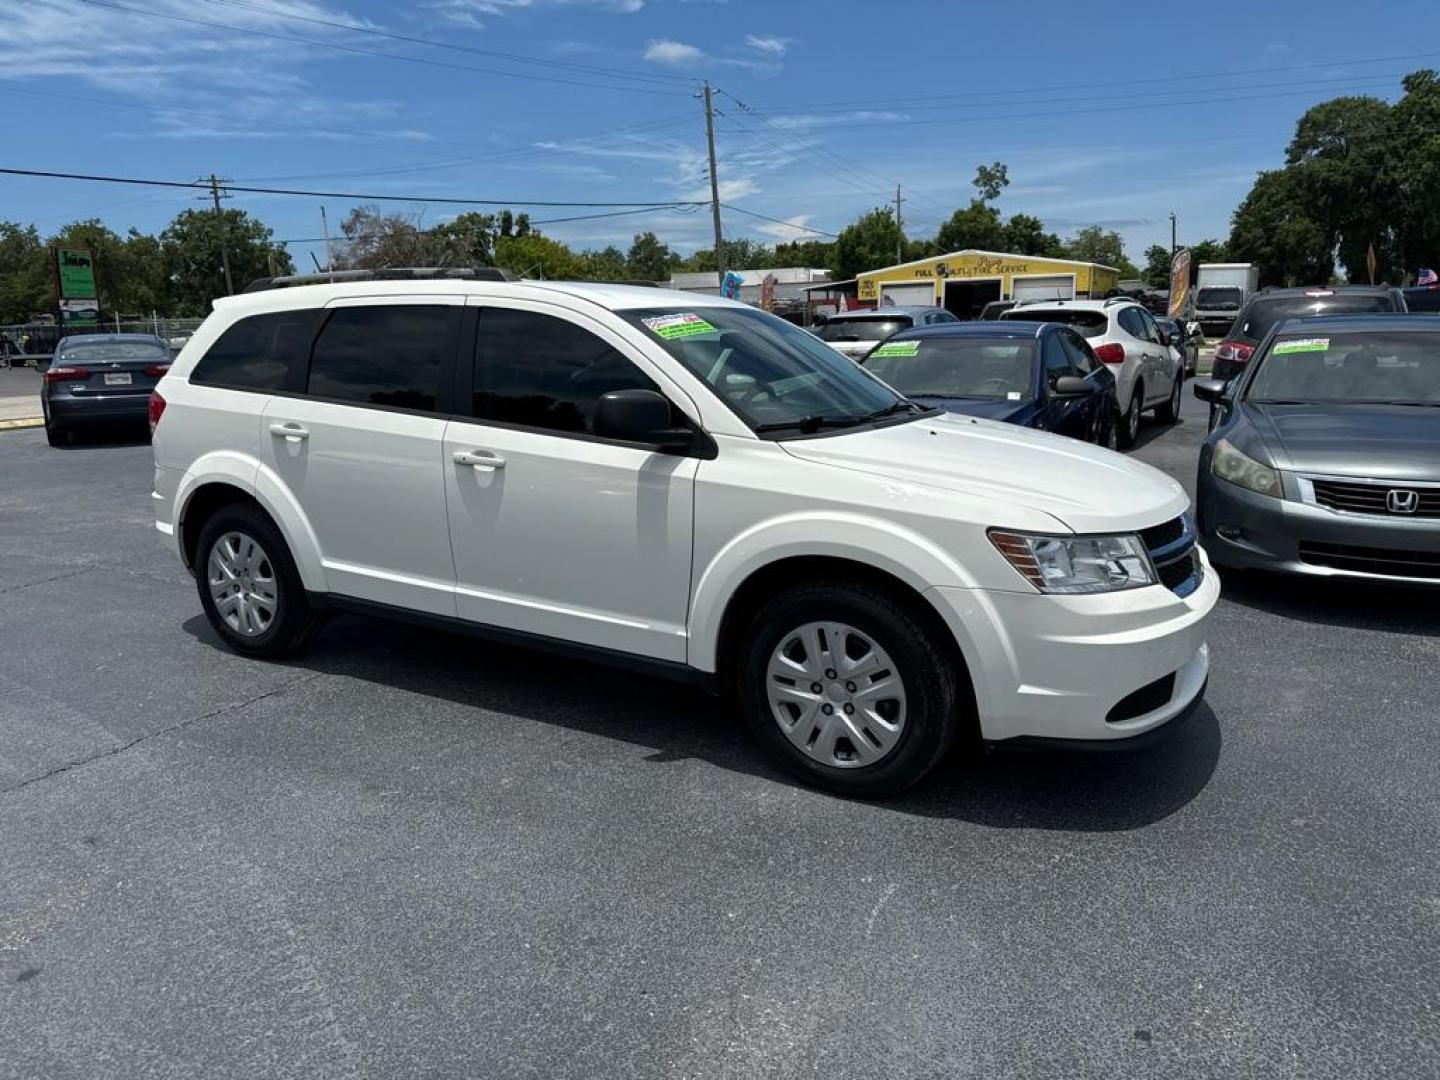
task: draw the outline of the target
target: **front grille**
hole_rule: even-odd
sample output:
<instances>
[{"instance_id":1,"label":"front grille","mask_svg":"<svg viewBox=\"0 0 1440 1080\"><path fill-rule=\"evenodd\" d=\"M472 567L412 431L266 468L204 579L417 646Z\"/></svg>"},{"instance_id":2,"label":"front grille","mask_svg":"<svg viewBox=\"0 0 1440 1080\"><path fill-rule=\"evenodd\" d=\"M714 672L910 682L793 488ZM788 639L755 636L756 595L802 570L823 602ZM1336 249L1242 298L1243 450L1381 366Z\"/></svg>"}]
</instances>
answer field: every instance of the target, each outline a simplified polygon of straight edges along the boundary
<instances>
[{"instance_id":1,"label":"front grille","mask_svg":"<svg viewBox=\"0 0 1440 1080\"><path fill-rule=\"evenodd\" d=\"M1112 724L1124 722L1161 708L1168 703L1173 695L1176 678L1175 673L1171 673L1151 683L1128 695L1119 702L1107 713L1106 722Z\"/></svg>"},{"instance_id":2,"label":"front grille","mask_svg":"<svg viewBox=\"0 0 1440 1080\"><path fill-rule=\"evenodd\" d=\"M1440 580L1440 552L1423 552L1306 542L1299 544L1299 556L1302 561L1314 565L1361 573L1392 577L1402 577Z\"/></svg>"},{"instance_id":3,"label":"front grille","mask_svg":"<svg viewBox=\"0 0 1440 1080\"><path fill-rule=\"evenodd\" d=\"M1440 487L1411 487L1402 481L1378 484L1315 479L1311 481L1317 504L1334 510L1401 517L1440 517ZM1391 490L1414 492L1418 502L1413 512L1401 513L1390 510L1388 497Z\"/></svg>"},{"instance_id":4,"label":"front grille","mask_svg":"<svg viewBox=\"0 0 1440 1080\"><path fill-rule=\"evenodd\" d=\"M1194 592L1201 582L1203 574L1200 563L1195 555L1195 534L1187 515L1141 530L1139 535L1146 548L1161 583L1182 597Z\"/></svg>"}]
</instances>

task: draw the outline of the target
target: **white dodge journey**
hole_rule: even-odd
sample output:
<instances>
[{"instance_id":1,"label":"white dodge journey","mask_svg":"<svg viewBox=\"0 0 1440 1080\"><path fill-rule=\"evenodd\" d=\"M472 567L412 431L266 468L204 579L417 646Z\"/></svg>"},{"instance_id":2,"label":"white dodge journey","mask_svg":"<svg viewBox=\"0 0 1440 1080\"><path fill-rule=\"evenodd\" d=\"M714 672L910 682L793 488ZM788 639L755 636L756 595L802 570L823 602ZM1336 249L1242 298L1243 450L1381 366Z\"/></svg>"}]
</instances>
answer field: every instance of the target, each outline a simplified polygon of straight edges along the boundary
<instances>
[{"instance_id":1,"label":"white dodge journey","mask_svg":"<svg viewBox=\"0 0 1440 1080\"><path fill-rule=\"evenodd\" d=\"M1219 585L1195 539L1182 487L1155 469L1072 440L919 407L800 328L741 303L653 288L523 281L486 270L385 272L262 281L222 301L185 346L151 400L156 521L194 577L209 622L234 651L265 660L298 651L332 610L408 619L692 680L736 700L757 740L784 766L811 783L853 795L894 794L921 779L955 743L1141 741L1195 709L1208 679L1205 622Z\"/></svg>"}]
</instances>

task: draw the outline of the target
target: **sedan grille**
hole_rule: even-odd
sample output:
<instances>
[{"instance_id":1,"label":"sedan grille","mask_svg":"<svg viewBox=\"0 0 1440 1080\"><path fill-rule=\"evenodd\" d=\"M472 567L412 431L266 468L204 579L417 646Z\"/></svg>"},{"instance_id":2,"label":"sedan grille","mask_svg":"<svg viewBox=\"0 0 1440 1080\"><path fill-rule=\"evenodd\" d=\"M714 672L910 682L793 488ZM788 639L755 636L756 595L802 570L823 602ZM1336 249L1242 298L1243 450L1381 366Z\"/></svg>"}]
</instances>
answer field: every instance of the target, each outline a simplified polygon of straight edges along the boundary
<instances>
[{"instance_id":1,"label":"sedan grille","mask_svg":"<svg viewBox=\"0 0 1440 1080\"><path fill-rule=\"evenodd\" d=\"M1426 552L1373 548L1321 543L1303 542L1299 545L1299 555L1302 562L1346 571L1391 577L1402 577L1440 580L1440 552Z\"/></svg>"},{"instance_id":2,"label":"sedan grille","mask_svg":"<svg viewBox=\"0 0 1440 1080\"><path fill-rule=\"evenodd\" d=\"M1315 500L1318 505L1339 511L1390 516L1431 518L1440 517L1440 487L1409 486L1404 481L1373 483L1350 482L1331 480L1311 479ZM1391 491L1402 493L1402 497L1397 500L1391 498ZM1414 507L1403 510L1396 507Z\"/></svg>"},{"instance_id":3,"label":"sedan grille","mask_svg":"<svg viewBox=\"0 0 1440 1080\"><path fill-rule=\"evenodd\" d=\"M1198 588L1203 577L1203 570L1195 553L1196 535L1188 514L1170 521L1140 531L1140 537L1147 550L1160 582L1179 596L1188 596Z\"/></svg>"}]
</instances>

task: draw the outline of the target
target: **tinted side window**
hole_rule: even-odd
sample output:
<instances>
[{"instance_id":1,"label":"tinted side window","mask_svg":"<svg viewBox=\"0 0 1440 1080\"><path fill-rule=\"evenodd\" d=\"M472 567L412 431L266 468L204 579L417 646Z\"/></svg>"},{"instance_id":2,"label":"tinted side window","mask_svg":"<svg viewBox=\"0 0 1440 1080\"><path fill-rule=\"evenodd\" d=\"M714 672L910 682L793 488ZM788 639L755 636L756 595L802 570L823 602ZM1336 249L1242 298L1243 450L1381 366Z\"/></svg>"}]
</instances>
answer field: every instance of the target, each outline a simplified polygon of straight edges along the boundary
<instances>
[{"instance_id":1,"label":"tinted side window","mask_svg":"<svg viewBox=\"0 0 1440 1080\"><path fill-rule=\"evenodd\" d=\"M303 383L305 368L315 330L325 313L317 308L256 315L241 319L225 330L195 366L189 381L196 384L261 391L296 390Z\"/></svg>"},{"instance_id":2,"label":"tinted side window","mask_svg":"<svg viewBox=\"0 0 1440 1080\"><path fill-rule=\"evenodd\" d=\"M593 334L563 319L534 312L488 307L481 313L474 381L473 411L476 418L567 432L591 433L597 401L606 392L627 389L659 390L653 382L621 354Z\"/></svg>"},{"instance_id":3,"label":"tinted side window","mask_svg":"<svg viewBox=\"0 0 1440 1080\"><path fill-rule=\"evenodd\" d=\"M1146 332L1136 309L1127 307L1121 309L1117 316L1117 320L1122 328L1130 335L1143 340L1147 339Z\"/></svg>"},{"instance_id":4,"label":"tinted side window","mask_svg":"<svg viewBox=\"0 0 1440 1080\"><path fill-rule=\"evenodd\" d=\"M315 344L309 371L308 392L311 396L369 404L429 411L436 410L440 375L446 357L453 357L462 310L459 306L431 305L380 305L360 307L344 307L333 310Z\"/></svg>"},{"instance_id":5,"label":"tinted side window","mask_svg":"<svg viewBox=\"0 0 1440 1080\"><path fill-rule=\"evenodd\" d=\"M1086 376L1091 374L1098 368L1098 363L1088 345L1083 339L1068 331L1061 335L1061 339L1070 355L1072 363L1079 375Z\"/></svg>"},{"instance_id":6,"label":"tinted side window","mask_svg":"<svg viewBox=\"0 0 1440 1080\"><path fill-rule=\"evenodd\" d=\"M1143 337L1148 341L1159 343L1160 338L1158 329L1152 317L1147 311L1132 309L1140 323Z\"/></svg>"},{"instance_id":7,"label":"tinted side window","mask_svg":"<svg viewBox=\"0 0 1440 1080\"><path fill-rule=\"evenodd\" d=\"M1046 341L1044 349L1044 360L1046 385L1052 388L1059 377L1079 373L1074 368L1070 357L1061 344L1059 335L1052 335Z\"/></svg>"}]
</instances>

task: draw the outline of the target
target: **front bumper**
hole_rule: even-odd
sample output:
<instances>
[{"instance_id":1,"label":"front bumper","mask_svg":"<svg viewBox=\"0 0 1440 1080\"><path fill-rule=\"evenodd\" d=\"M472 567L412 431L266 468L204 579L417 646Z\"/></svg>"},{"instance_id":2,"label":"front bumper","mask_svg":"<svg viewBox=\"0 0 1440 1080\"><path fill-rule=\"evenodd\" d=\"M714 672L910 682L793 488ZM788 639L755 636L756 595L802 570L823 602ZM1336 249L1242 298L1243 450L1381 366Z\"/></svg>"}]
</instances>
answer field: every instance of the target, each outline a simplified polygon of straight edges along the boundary
<instances>
[{"instance_id":1,"label":"front bumper","mask_svg":"<svg viewBox=\"0 0 1440 1080\"><path fill-rule=\"evenodd\" d=\"M1399 573L1370 573L1334 563L1364 566L1368 562L1347 558L1342 552L1367 552L1413 553L1425 559L1440 551L1440 519L1406 518L1342 513L1291 498L1280 499L1259 495L1215 477L1203 470L1197 484L1198 523L1207 554L1220 565L1240 569L1258 569L1321 577L1384 581L1440 587L1440 577L1414 577ZM1288 493L1293 483L1293 476L1284 477Z\"/></svg>"},{"instance_id":2,"label":"front bumper","mask_svg":"<svg viewBox=\"0 0 1440 1080\"><path fill-rule=\"evenodd\" d=\"M1107 594L1068 596L947 588L934 589L937 606L959 640L971 670L982 736L987 740L1118 741L1130 739L1160 727L1187 712L1201 698L1209 673L1209 656L1204 625L1219 596L1219 581L1202 553L1198 554L1205 571L1198 588L1183 598L1161 585ZM1142 690L1168 679L1165 692L1137 712L1122 705Z\"/></svg>"}]
</instances>

